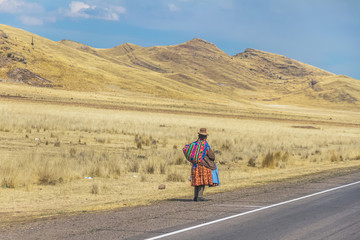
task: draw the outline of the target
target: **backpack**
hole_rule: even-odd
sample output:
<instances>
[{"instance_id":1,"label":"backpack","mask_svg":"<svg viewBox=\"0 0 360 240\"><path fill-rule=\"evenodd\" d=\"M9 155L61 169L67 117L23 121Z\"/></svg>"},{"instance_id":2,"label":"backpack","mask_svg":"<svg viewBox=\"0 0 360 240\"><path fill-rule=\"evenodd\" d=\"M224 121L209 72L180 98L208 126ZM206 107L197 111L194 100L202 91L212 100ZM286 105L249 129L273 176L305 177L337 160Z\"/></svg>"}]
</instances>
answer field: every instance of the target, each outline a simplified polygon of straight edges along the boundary
<instances>
[{"instance_id":1,"label":"backpack","mask_svg":"<svg viewBox=\"0 0 360 240\"><path fill-rule=\"evenodd\" d=\"M203 160L207 153L210 149L210 146L205 139L201 141L199 140L189 144L184 145L183 152L185 156L188 161L195 165L199 163Z\"/></svg>"}]
</instances>

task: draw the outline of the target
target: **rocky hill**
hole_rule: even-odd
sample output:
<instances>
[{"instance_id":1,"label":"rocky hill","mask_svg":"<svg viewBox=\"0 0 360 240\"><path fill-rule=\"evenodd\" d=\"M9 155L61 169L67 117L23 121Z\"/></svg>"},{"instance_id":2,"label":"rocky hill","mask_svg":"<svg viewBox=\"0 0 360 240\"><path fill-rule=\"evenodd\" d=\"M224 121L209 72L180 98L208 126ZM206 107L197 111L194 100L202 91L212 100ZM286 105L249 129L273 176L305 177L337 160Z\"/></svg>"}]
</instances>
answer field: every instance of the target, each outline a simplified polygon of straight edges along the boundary
<instances>
[{"instance_id":1,"label":"rocky hill","mask_svg":"<svg viewBox=\"0 0 360 240\"><path fill-rule=\"evenodd\" d=\"M78 91L101 91L108 92L129 91L135 94L148 94L160 97L206 101L208 100L252 102L301 103L305 105L345 105L360 106L360 81L341 75L337 75L304 63L276 54L253 49L247 49L243 52L233 56L228 55L212 43L196 38L182 44L170 46L143 47L127 43L108 49L98 49L69 40L55 42L22 30L0 24L0 78L2 82L13 82L42 87L59 88Z\"/></svg>"}]
</instances>

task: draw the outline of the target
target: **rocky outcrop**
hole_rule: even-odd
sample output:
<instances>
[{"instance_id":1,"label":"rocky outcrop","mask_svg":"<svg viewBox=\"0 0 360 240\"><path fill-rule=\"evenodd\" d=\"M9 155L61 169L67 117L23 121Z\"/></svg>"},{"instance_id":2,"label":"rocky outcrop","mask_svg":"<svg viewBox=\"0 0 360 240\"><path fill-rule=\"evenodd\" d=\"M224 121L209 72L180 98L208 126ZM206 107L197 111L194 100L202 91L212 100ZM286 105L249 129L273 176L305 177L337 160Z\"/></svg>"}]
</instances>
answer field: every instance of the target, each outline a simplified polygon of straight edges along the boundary
<instances>
[{"instance_id":1,"label":"rocky outcrop","mask_svg":"<svg viewBox=\"0 0 360 240\"><path fill-rule=\"evenodd\" d=\"M8 81L13 82L28 84L28 85L42 87L54 87L54 84L50 81L34 73L27 69L20 68L16 68L16 69L11 70L7 73L8 79Z\"/></svg>"}]
</instances>

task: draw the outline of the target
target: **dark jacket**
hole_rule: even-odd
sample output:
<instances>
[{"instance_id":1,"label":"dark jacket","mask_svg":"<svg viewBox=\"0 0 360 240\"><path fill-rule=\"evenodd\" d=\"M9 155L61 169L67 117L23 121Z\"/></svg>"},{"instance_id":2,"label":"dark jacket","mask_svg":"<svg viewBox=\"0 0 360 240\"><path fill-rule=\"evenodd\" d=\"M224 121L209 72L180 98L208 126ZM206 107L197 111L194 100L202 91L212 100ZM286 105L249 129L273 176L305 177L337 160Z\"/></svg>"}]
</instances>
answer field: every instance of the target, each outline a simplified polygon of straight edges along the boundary
<instances>
[{"instance_id":1,"label":"dark jacket","mask_svg":"<svg viewBox=\"0 0 360 240\"><path fill-rule=\"evenodd\" d=\"M213 151L211 150L210 149L204 158L199 164L206 167L206 168L210 168L212 170L216 170L216 166L214 160L215 162L215 155Z\"/></svg>"}]
</instances>

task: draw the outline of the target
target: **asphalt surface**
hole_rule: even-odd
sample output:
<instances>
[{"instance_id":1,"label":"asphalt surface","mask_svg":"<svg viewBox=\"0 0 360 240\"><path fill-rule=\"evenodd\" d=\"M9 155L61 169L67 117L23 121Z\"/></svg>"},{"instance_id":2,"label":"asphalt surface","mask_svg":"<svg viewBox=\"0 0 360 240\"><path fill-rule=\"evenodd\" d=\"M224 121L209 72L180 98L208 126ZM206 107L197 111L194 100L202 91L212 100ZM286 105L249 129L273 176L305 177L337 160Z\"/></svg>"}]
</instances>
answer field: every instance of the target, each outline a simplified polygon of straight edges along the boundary
<instances>
[{"instance_id":1,"label":"asphalt surface","mask_svg":"<svg viewBox=\"0 0 360 240\"><path fill-rule=\"evenodd\" d=\"M74 216L65 216L23 224L17 224L0 229L0 240L16 239L145 239L184 229L227 217L251 211L258 211L238 217L180 233L161 239L351 239L360 239L360 184L355 185L277 206L266 208L273 205L339 186L360 181L360 169L321 173L290 180L237 190L232 192L210 195L205 195L211 201L205 202L193 202L190 198L172 199L147 206L121 209L112 211L82 214ZM256 210L266 207L263 211Z\"/></svg>"},{"instance_id":2,"label":"asphalt surface","mask_svg":"<svg viewBox=\"0 0 360 240\"><path fill-rule=\"evenodd\" d=\"M279 240L284 239L289 239L320 240L318 239L335 240L345 239L348 240L360 240L360 182L355 183L357 184L341 189L334 190L330 193L325 193L318 196L312 196L306 199L297 200L296 202L286 202L280 205L270 205L270 208L265 207L256 209L257 211L249 211L244 215L238 214L233 218L224 220L219 222L215 221L205 226L192 226L196 229L183 229L171 235L163 237L160 235L158 239L170 239L174 240L181 239L211 239L215 240L222 239L275 239Z\"/></svg>"}]
</instances>

